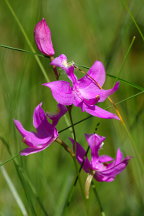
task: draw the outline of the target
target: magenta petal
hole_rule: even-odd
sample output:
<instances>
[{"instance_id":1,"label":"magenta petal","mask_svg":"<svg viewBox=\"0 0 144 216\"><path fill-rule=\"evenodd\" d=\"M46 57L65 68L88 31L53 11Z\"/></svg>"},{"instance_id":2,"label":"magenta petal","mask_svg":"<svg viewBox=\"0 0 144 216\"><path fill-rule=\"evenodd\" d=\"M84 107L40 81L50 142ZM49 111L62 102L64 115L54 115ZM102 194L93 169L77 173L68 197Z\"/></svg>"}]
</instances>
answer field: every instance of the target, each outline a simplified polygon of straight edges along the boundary
<instances>
[{"instance_id":1,"label":"magenta petal","mask_svg":"<svg viewBox=\"0 0 144 216\"><path fill-rule=\"evenodd\" d=\"M117 153L115 163L115 164L119 164L122 160L123 159L123 155L121 151L120 150L119 148L117 151Z\"/></svg>"},{"instance_id":2,"label":"magenta petal","mask_svg":"<svg viewBox=\"0 0 144 216\"><path fill-rule=\"evenodd\" d=\"M55 66L58 67L59 67L66 71L68 67L67 58L64 54L61 54L61 55L53 59L51 63L50 64Z\"/></svg>"},{"instance_id":3,"label":"magenta petal","mask_svg":"<svg viewBox=\"0 0 144 216\"><path fill-rule=\"evenodd\" d=\"M24 129L22 125L18 120L14 120L15 125L22 136L23 136L25 144L26 144L31 147L35 147L40 145L48 143L52 138L53 137L57 137L57 130L55 133L53 129L53 133L52 134L47 131L45 135L43 132L43 130L40 134L38 133L30 132Z\"/></svg>"},{"instance_id":4,"label":"magenta petal","mask_svg":"<svg viewBox=\"0 0 144 216\"><path fill-rule=\"evenodd\" d=\"M66 81L53 81L55 82L46 83L42 85L49 87L51 89L52 93L53 96L58 103L65 105L72 105L73 103L73 97L74 99L72 88L70 85L70 83Z\"/></svg>"},{"instance_id":5,"label":"magenta petal","mask_svg":"<svg viewBox=\"0 0 144 216\"><path fill-rule=\"evenodd\" d=\"M99 155L98 156L98 152L102 146L102 141L103 143L106 138L98 135L99 134L85 134L85 136L89 146L90 146L92 158L94 158L98 159Z\"/></svg>"},{"instance_id":6,"label":"magenta petal","mask_svg":"<svg viewBox=\"0 0 144 216\"><path fill-rule=\"evenodd\" d=\"M106 101L104 100L116 91L118 90L119 86L119 82L116 82L115 86L111 89L105 90L102 89L102 90L97 91L97 93L100 97L99 101L97 102L101 102Z\"/></svg>"},{"instance_id":7,"label":"magenta petal","mask_svg":"<svg viewBox=\"0 0 144 216\"><path fill-rule=\"evenodd\" d=\"M49 28L44 18L39 22L38 22L36 26L35 25L34 33L35 41L37 46L40 51L41 52L45 55L49 56L53 56L55 53L52 42L51 37L51 33Z\"/></svg>"},{"instance_id":8,"label":"magenta petal","mask_svg":"<svg viewBox=\"0 0 144 216\"><path fill-rule=\"evenodd\" d=\"M76 83L77 79L76 75L74 73L74 65L69 65L67 61L67 57L63 54L59 55L61 56L55 58L51 63L51 65L55 65L54 66L62 68L67 74L69 78L73 83L74 84Z\"/></svg>"},{"instance_id":9,"label":"magenta petal","mask_svg":"<svg viewBox=\"0 0 144 216\"><path fill-rule=\"evenodd\" d=\"M14 120L14 123L17 129L20 133L22 136L23 137L28 136L32 133L24 129L20 121L16 120Z\"/></svg>"},{"instance_id":10,"label":"magenta petal","mask_svg":"<svg viewBox=\"0 0 144 216\"><path fill-rule=\"evenodd\" d=\"M106 175L101 174L101 172L97 172L94 176L95 179L100 182L110 182L114 181L114 177L104 176Z\"/></svg>"},{"instance_id":11,"label":"magenta petal","mask_svg":"<svg viewBox=\"0 0 144 216\"><path fill-rule=\"evenodd\" d=\"M54 128L48 121L45 113L41 106L42 106L42 103L40 104L35 108L33 116L33 124L34 126L37 130L38 137L42 138L51 136L52 133L53 135Z\"/></svg>"},{"instance_id":12,"label":"magenta petal","mask_svg":"<svg viewBox=\"0 0 144 216\"><path fill-rule=\"evenodd\" d=\"M97 98L98 96L98 100L95 102L103 102L105 99L116 91L117 91L119 87L119 83L118 81L112 89L105 90L101 89L100 89L93 83L92 83L88 86L83 87L82 83L80 88L79 86L79 91L84 98L88 99Z\"/></svg>"},{"instance_id":13,"label":"magenta petal","mask_svg":"<svg viewBox=\"0 0 144 216\"><path fill-rule=\"evenodd\" d=\"M100 88L99 90L99 87L98 89L96 85L92 83L92 84L86 87L83 87L81 84L81 87L78 83L78 87L77 87L82 97L86 99L97 99L95 98L99 97ZM96 101L95 102L95 103L99 101L98 100Z\"/></svg>"},{"instance_id":14,"label":"magenta petal","mask_svg":"<svg viewBox=\"0 0 144 216\"><path fill-rule=\"evenodd\" d=\"M122 160L119 164L117 164L109 169L107 169L101 172L103 175L111 177L109 176L114 177L117 175L125 169L128 163L128 161L132 158L128 156L126 158Z\"/></svg>"},{"instance_id":15,"label":"magenta petal","mask_svg":"<svg viewBox=\"0 0 144 216\"><path fill-rule=\"evenodd\" d=\"M20 155L25 156L39 152L47 148L49 145L47 145L42 148L34 148L30 147L25 149L20 152Z\"/></svg>"},{"instance_id":16,"label":"magenta petal","mask_svg":"<svg viewBox=\"0 0 144 216\"><path fill-rule=\"evenodd\" d=\"M95 175L95 179L98 181L103 181L110 182L114 180L116 176L117 175L123 171L126 167L128 163L128 162L131 158L132 157L128 156L127 157L120 162L121 163L115 164L112 162L110 166L108 164L108 168L106 165L105 170L99 171L97 171Z\"/></svg>"},{"instance_id":17,"label":"magenta petal","mask_svg":"<svg viewBox=\"0 0 144 216\"><path fill-rule=\"evenodd\" d=\"M91 167L90 163L87 157L85 159L86 152L80 144L76 142L76 158L78 162L82 165L83 164L82 168L86 171L84 172L90 172L88 171L92 168ZM75 141L71 138L69 138L73 145L74 147L74 143Z\"/></svg>"},{"instance_id":18,"label":"magenta petal","mask_svg":"<svg viewBox=\"0 0 144 216\"><path fill-rule=\"evenodd\" d=\"M99 156L99 162L103 163L108 162L114 160L113 158L107 155L103 155Z\"/></svg>"},{"instance_id":19,"label":"magenta petal","mask_svg":"<svg viewBox=\"0 0 144 216\"><path fill-rule=\"evenodd\" d=\"M118 116L103 109L97 106L89 106L85 104L83 104L83 111L84 111L94 116L101 118L111 119L115 119L119 120Z\"/></svg>"},{"instance_id":20,"label":"magenta petal","mask_svg":"<svg viewBox=\"0 0 144 216\"><path fill-rule=\"evenodd\" d=\"M103 144L103 142L105 139L105 137L100 136L97 134L85 134L85 136L89 146L90 146L91 152L91 162L93 167L97 167L95 168L97 169L103 166L102 164L98 164L99 156L99 154L98 153Z\"/></svg>"},{"instance_id":21,"label":"magenta petal","mask_svg":"<svg viewBox=\"0 0 144 216\"><path fill-rule=\"evenodd\" d=\"M37 129L39 130L43 124L45 126L43 127L47 130L50 126L51 128L51 124L47 121L46 115L43 109L42 108L42 103L41 103L35 108L33 116L33 126Z\"/></svg>"},{"instance_id":22,"label":"magenta petal","mask_svg":"<svg viewBox=\"0 0 144 216\"><path fill-rule=\"evenodd\" d=\"M77 82L77 78L75 74L74 73L74 66L70 66L66 71L68 77L72 82L74 86Z\"/></svg>"},{"instance_id":23,"label":"magenta petal","mask_svg":"<svg viewBox=\"0 0 144 216\"><path fill-rule=\"evenodd\" d=\"M57 106L58 108L58 112L55 114L47 113L48 118L50 118L53 122L53 126L57 126L56 125L61 117L67 112L67 108L63 105L62 104L58 104Z\"/></svg>"},{"instance_id":24,"label":"magenta petal","mask_svg":"<svg viewBox=\"0 0 144 216\"><path fill-rule=\"evenodd\" d=\"M55 129L56 124L61 116L65 113L66 109L67 108L62 107L62 105L58 105L60 111L56 116L55 114L55 119L53 120L53 124L50 124L47 119L46 114L42 108L42 103L35 108L33 116L33 124L37 131L35 132L31 132L24 129L22 125L18 120L14 120L15 125L18 130L22 136L23 138L23 142L30 147L25 149L21 152L21 155L26 155L38 152L43 150L49 146L58 136L58 132L56 128Z\"/></svg>"},{"instance_id":25,"label":"magenta petal","mask_svg":"<svg viewBox=\"0 0 144 216\"><path fill-rule=\"evenodd\" d=\"M95 83L95 81L100 85L98 86L102 87L105 81L105 75L106 75L104 67L102 63L103 62L97 61L95 61L95 62L84 77L80 79L79 80L79 84L82 85L82 89L83 88L88 86L92 84L90 83Z\"/></svg>"}]
</instances>

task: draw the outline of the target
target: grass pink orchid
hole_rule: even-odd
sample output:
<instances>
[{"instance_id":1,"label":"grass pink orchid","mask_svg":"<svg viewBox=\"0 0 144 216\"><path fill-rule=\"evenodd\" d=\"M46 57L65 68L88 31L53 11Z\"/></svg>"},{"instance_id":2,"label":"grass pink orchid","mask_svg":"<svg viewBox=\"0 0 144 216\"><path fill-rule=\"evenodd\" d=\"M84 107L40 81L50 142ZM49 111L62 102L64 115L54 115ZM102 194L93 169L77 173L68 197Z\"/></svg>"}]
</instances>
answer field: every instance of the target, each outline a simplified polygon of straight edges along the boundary
<instances>
[{"instance_id":1,"label":"grass pink orchid","mask_svg":"<svg viewBox=\"0 0 144 216\"><path fill-rule=\"evenodd\" d=\"M55 127L57 124L59 120L67 111L66 107L60 104L58 104L58 113L54 115L49 114L46 114L42 108L42 103L40 103L35 109L33 115L33 125L35 128L37 132L31 132L24 129L20 121L16 120L14 120L15 125L18 130L22 136L23 138L23 142L29 147L23 150L22 150L20 154L26 156L30 154L36 153L41 151L47 148L58 136L58 132L56 128ZM49 123L48 119L52 119L52 123Z\"/></svg>"},{"instance_id":2,"label":"grass pink orchid","mask_svg":"<svg viewBox=\"0 0 144 216\"><path fill-rule=\"evenodd\" d=\"M78 80L76 76L74 73L74 64L68 64L66 56L62 54L51 62L52 65L62 68L66 73L68 77L71 81L72 83L72 86L69 82L65 81L56 81L43 84L51 89L53 97L54 97L57 102L62 104L65 105L73 105L81 108L81 110L86 112L94 116L96 116L102 118L107 118L111 119L112 118L119 119L116 115L105 110L95 105L96 103L105 101L107 97L114 93L118 88L119 86L119 82L116 82L116 83L112 89L105 90L101 89L105 81L105 70L103 65L100 61L96 61L83 78L79 79Z\"/></svg>"},{"instance_id":3,"label":"grass pink orchid","mask_svg":"<svg viewBox=\"0 0 144 216\"><path fill-rule=\"evenodd\" d=\"M114 159L111 157L107 155L105 155L99 156L99 151L102 147L103 146L103 142L105 139L105 137L100 136L96 134L85 134L86 139L91 150L91 160L89 160L86 156L86 152L83 148L79 143L76 143L76 158L78 162L82 165L84 165L82 167L85 171L86 172L92 174L94 178L98 181L103 182L103 181L108 182L114 181L115 177L126 168L128 162L131 158L132 157L128 156L124 158L123 159L123 155L119 148L117 151L116 158L117 159ZM74 145L75 141L71 138L70 139L74 147Z\"/></svg>"},{"instance_id":4,"label":"grass pink orchid","mask_svg":"<svg viewBox=\"0 0 144 216\"><path fill-rule=\"evenodd\" d=\"M51 32L44 18L41 21L36 24L34 31L34 35L35 41L37 46L41 53L42 52L44 55L49 56L53 56L55 53L52 42L51 37Z\"/></svg>"}]
</instances>

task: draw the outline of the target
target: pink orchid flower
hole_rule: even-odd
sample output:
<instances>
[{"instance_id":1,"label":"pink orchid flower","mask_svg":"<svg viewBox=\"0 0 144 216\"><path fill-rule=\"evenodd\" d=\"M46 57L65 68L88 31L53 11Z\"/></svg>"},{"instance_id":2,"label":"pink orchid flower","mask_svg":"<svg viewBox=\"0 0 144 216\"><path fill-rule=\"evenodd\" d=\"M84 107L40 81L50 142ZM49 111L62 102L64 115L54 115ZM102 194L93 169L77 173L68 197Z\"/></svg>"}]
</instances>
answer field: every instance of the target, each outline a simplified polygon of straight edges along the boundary
<instances>
[{"instance_id":1,"label":"pink orchid flower","mask_svg":"<svg viewBox=\"0 0 144 216\"><path fill-rule=\"evenodd\" d=\"M79 143L76 143L76 158L78 162L82 165L82 167L86 173L88 173L92 174L94 178L98 181L103 182L103 181L108 182L114 181L115 177L125 169L128 163L128 162L131 158L132 157L128 156L124 158L123 159L123 155L119 148L117 151L116 159L114 159L111 157L107 155L105 155L99 156L99 151L102 147L104 143L103 142L105 139L105 137L100 136L96 134L85 134L86 139L91 150L91 160L88 159L86 155L86 151L83 148ZM71 138L70 139L74 147L74 145L75 141Z\"/></svg>"},{"instance_id":2,"label":"pink orchid flower","mask_svg":"<svg viewBox=\"0 0 144 216\"><path fill-rule=\"evenodd\" d=\"M105 79L105 75L106 77L105 70L103 65L100 61L96 61L83 78L79 79L78 80L76 76L74 73L74 64L68 64L67 62L67 58L66 56L62 54L51 62L52 65L62 68L66 73L69 79L71 80L72 84L66 81L55 81L43 84L51 89L53 97L54 97L57 102L62 104L65 105L73 105L81 108L81 110L86 112L94 116L111 119L112 118L119 119L116 115L105 110L95 105L95 104L105 101L107 97L114 93L117 90L119 86L119 82L116 83L112 89L105 90L100 88L104 85Z\"/></svg>"},{"instance_id":3,"label":"pink orchid flower","mask_svg":"<svg viewBox=\"0 0 144 216\"><path fill-rule=\"evenodd\" d=\"M44 18L41 21L36 24L34 31L34 36L37 47L40 51L41 52L45 55L48 56L53 56L55 53L52 42L51 37L51 32Z\"/></svg>"},{"instance_id":4,"label":"pink orchid flower","mask_svg":"<svg viewBox=\"0 0 144 216\"><path fill-rule=\"evenodd\" d=\"M23 150L22 150L20 154L26 156L30 154L36 153L41 151L47 148L51 143L55 141L58 136L58 132L56 128L55 128L59 120L67 111L66 107L60 104L58 104L58 113L54 115L46 114L42 108L42 103L41 103L35 108L33 116L33 126L35 127L36 131L37 132L31 132L24 129L20 121L16 120L14 120L15 125L18 131L19 131L23 138L23 142L29 147ZM49 123L48 119L51 119L53 124Z\"/></svg>"}]
</instances>

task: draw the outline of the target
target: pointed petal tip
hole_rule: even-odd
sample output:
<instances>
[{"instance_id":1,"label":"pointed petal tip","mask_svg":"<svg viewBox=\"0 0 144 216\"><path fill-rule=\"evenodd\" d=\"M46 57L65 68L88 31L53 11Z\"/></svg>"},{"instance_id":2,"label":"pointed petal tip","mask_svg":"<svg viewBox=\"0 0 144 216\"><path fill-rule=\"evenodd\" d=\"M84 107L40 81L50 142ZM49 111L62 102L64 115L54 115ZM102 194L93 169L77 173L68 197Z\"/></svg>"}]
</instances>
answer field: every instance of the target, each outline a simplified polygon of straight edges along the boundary
<instances>
[{"instance_id":1,"label":"pointed petal tip","mask_svg":"<svg viewBox=\"0 0 144 216\"><path fill-rule=\"evenodd\" d=\"M47 88L49 83L44 83L40 85L46 86L47 86Z\"/></svg>"}]
</instances>

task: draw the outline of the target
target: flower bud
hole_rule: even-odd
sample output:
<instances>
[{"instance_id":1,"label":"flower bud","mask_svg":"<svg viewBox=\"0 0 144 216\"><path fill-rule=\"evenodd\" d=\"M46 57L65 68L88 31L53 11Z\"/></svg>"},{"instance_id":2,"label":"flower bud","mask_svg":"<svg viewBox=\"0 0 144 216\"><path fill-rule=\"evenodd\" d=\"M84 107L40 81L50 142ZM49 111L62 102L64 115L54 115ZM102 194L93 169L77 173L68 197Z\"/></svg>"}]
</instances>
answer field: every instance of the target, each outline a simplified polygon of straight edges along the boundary
<instances>
[{"instance_id":1,"label":"flower bud","mask_svg":"<svg viewBox=\"0 0 144 216\"><path fill-rule=\"evenodd\" d=\"M53 56L55 53L51 39L51 33L49 28L44 18L41 21L36 24L34 31L34 35L35 41L37 46L40 51L41 52L45 55L49 56Z\"/></svg>"}]
</instances>

